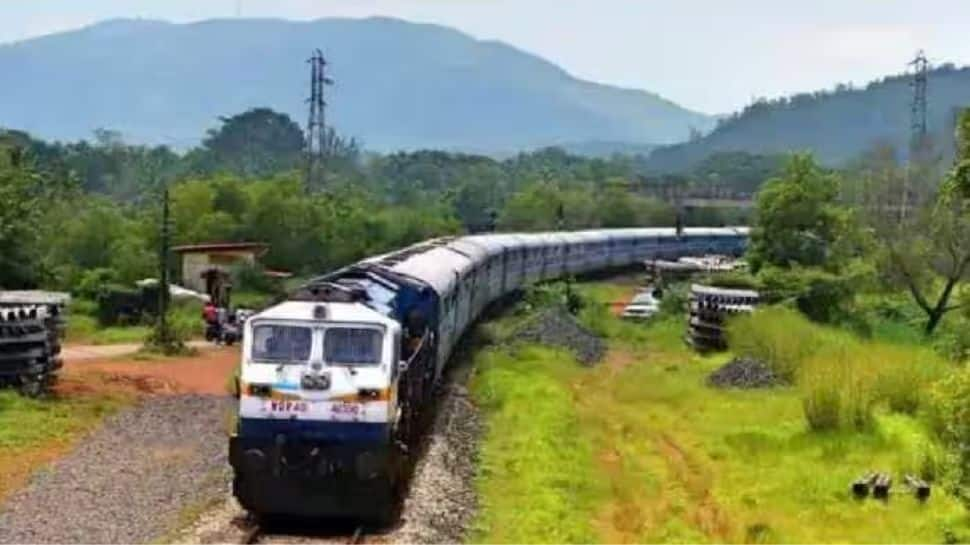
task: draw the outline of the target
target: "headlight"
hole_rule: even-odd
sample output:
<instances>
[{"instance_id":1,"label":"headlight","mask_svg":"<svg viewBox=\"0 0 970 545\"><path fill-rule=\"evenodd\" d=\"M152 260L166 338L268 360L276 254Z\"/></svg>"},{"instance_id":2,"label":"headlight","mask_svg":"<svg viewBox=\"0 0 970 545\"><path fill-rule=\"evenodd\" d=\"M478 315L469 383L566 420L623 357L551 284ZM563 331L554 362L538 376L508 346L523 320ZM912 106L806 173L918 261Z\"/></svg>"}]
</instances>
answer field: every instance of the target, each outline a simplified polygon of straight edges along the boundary
<instances>
[{"instance_id":1,"label":"headlight","mask_svg":"<svg viewBox=\"0 0 970 545\"><path fill-rule=\"evenodd\" d=\"M247 389L248 395L252 396L261 397L270 397L272 389L271 385L263 384L249 384Z\"/></svg>"}]
</instances>

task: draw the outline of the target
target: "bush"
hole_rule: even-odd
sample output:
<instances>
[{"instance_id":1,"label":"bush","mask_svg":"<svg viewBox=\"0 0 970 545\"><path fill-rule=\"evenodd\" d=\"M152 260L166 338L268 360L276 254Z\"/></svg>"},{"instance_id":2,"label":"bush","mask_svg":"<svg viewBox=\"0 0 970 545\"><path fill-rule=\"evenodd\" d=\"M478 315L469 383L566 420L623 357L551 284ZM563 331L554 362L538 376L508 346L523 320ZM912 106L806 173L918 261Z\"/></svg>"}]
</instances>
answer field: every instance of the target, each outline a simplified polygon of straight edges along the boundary
<instances>
[{"instance_id":1,"label":"bush","mask_svg":"<svg viewBox=\"0 0 970 545\"><path fill-rule=\"evenodd\" d=\"M845 346L834 350L828 349L806 361L800 372L799 382L802 393L803 410L809 427L815 431L845 429L864 429L869 427L873 420L873 409L876 402L876 396L872 384L871 370L855 361L855 352L851 346Z\"/></svg>"},{"instance_id":2,"label":"bush","mask_svg":"<svg viewBox=\"0 0 970 545\"><path fill-rule=\"evenodd\" d=\"M951 374L931 387L928 394L927 415L930 426L945 444L955 447L970 445L970 369L966 368Z\"/></svg>"},{"instance_id":3,"label":"bush","mask_svg":"<svg viewBox=\"0 0 970 545\"><path fill-rule=\"evenodd\" d=\"M525 293L525 301L530 308L536 308L548 306L559 306L568 309L571 314L578 315L587 305L583 296L577 287L567 282L555 282L530 287Z\"/></svg>"},{"instance_id":4,"label":"bush","mask_svg":"<svg viewBox=\"0 0 970 545\"><path fill-rule=\"evenodd\" d=\"M91 299L77 298L72 298L68 307L68 316L79 315L93 317L97 315L98 307L97 302Z\"/></svg>"},{"instance_id":5,"label":"bush","mask_svg":"<svg viewBox=\"0 0 970 545\"><path fill-rule=\"evenodd\" d=\"M784 269L769 267L762 270L758 277L766 300L775 302L790 301L804 314L812 320L821 323L835 323L849 315L848 308L853 299L859 281L858 274L853 273L835 274L815 268L804 268Z\"/></svg>"},{"instance_id":6,"label":"bush","mask_svg":"<svg viewBox=\"0 0 970 545\"><path fill-rule=\"evenodd\" d=\"M282 291L281 282L266 275L265 269L257 264L242 263L233 267L231 273L235 291L243 291L276 294Z\"/></svg>"},{"instance_id":7,"label":"bush","mask_svg":"<svg viewBox=\"0 0 970 545\"><path fill-rule=\"evenodd\" d=\"M727 289L762 290L761 284L756 277L746 271L738 270L734 271L711 273L704 281L705 284Z\"/></svg>"},{"instance_id":8,"label":"bush","mask_svg":"<svg viewBox=\"0 0 970 545\"><path fill-rule=\"evenodd\" d=\"M686 312L689 298L689 286L685 283L677 283L665 287L659 305L661 315L667 317L674 316L678 318L682 318Z\"/></svg>"},{"instance_id":9,"label":"bush","mask_svg":"<svg viewBox=\"0 0 970 545\"><path fill-rule=\"evenodd\" d=\"M804 414L811 429L818 430L850 428L861 429L870 425L875 405L884 405L892 412L913 414L925 403L927 386L946 374L949 365L931 350L919 347L863 341L847 333L814 324L794 311L779 307L767 307L752 314L735 318L728 324L728 335L731 348L737 353L763 361L783 380L797 382L801 390Z\"/></svg>"},{"instance_id":10,"label":"bush","mask_svg":"<svg viewBox=\"0 0 970 545\"><path fill-rule=\"evenodd\" d=\"M114 270L106 268L97 268L89 270L83 272L74 290L75 294L80 297L92 300L96 299L99 295L111 285L117 283L117 275Z\"/></svg>"},{"instance_id":11,"label":"bush","mask_svg":"<svg viewBox=\"0 0 970 545\"><path fill-rule=\"evenodd\" d=\"M872 369L875 377L874 389L878 399L885 402L891 411L910 414L914 414L925 400L927 387L945 374L947 367L946 363L930 350L920 348L883 344L868 343L861 347L859 356L865 359L864 364Z\"/></svg>"},{"instance_id":12,"label":"bush","mask_svg":"<svg viewBox=\"0 0 970 545\"><path fill-rule=\"evenodd\" d=\"M962 317L959 320L953 319L943 323L938 329L933 344L934 349L943 356L952 361L964 361L970 358L970 321Z\"/></svg>"},{"instance_id":13,"label":"bush","mask_svg":"<svg viewBox=\"0 0 970 545\"><path fill-rule=\"evenodd\" d=\"M770 367L776 376L789 383L794 381L802 363L815 352L820 342L819 328L794 311L779 307L767 307L750 314L734 318L728 324L727 330L729 345L734 352L760 360Z\"/></svg>"},{"instance_id":14,"label":"bush","mask_svg":"<svg viewBox=\"0 0 970 545\"><path fill-rule=\"evenodd\" d=\"M930 426L949 453L949 467L952 477L949 488L963 498L964 502L970 501L970 442L970 369L965 368L936 383L929 391L926 415Z\"/></svg>"}]
</instances>

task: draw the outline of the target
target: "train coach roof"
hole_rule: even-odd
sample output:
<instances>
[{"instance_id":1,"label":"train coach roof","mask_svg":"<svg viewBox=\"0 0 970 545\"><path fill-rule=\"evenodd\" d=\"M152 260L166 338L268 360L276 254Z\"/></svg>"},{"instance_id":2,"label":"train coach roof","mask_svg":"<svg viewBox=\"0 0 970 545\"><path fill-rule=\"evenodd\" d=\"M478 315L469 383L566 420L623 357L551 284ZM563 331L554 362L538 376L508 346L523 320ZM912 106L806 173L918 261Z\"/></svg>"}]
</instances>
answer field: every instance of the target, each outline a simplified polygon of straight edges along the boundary
<instances>
[{"instance_id":1,"label":"train coach roof","mask_svg":"<svg viewBox=\"0 0 970 545\"><path fill-rule=\"evenodd\" d=\"M464 274L471 266L472 262L469 258L446 247L436 247L413 256L390 267L392 271L427 283L440 295L448 293L452 290L456 281L456 275Z\"/></svg>"},{"instance_id":2,"label":"train coach roof","mask_svg":"<svg viewBox=\"0 0 970 545\"><path fill-rule=\"evenodd\" d=\"M493 247L481 241L474 240L470 237L461 237L450 242L446 247L451 250L468 257L474 261L483 260L489 256L499 253L502 249L498 248L493 250Z\"/></svg>"}]
</instances>

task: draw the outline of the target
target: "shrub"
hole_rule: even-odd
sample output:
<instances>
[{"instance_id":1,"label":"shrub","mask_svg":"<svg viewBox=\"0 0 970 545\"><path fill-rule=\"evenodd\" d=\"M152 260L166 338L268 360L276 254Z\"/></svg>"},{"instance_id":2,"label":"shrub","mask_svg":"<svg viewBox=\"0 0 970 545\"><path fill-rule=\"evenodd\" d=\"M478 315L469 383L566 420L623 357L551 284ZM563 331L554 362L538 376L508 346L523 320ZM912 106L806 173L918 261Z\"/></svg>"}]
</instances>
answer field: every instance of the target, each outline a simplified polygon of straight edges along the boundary
<instances>
[{"instance_id":1,"label":"shrub","mask_svg":"<svg viewBox=\"0 0 970 545\"><path fill-rule=\"evenodd\" d=\"M660 315L667 317L672 317L681 318L686 314L689 296L689 286L685 283L676 283L665 287L662 294L659 305Z\"/></svg>"},{"instance_id":2,"label":"shrub","mask_svg":"<svg viewBox=\"0 0 970 545\"><path fill-rule=\"evenodd\" d=\"M109 286L116 283L118 279L115 271L107 268L96 268L83 272L74 290L75 294L80 297L92 300L96 299Z\"/></svg>"},{"instance_id":3,"label":"shrub","mask_svg":"<svg viewBox=\"0 0 970 545\"><path fill-rule=\"evenodd\" d=\"M275 294L282 291L282 287L281 282L268 276L264 268L257 264L242 263L233 267L231 273L234 285L234 289L238 291L254 291L254 292Z\"/></svg>"},{"instance_id":4,"label":"shrub","mask_svg":"<svg viewBox=\"0 0 970 545\"><path fill-rule=\"evenodd\" d=\"M791 301L803 313L812 320L821 323L831 323L839 321L849 315L847 308L852 301L859 282L859 275L848 272L844 274L834 274L817 268L800 268L786 269L767 267L760 272L758 276L765 299L771 301Z\"/></svg>"},{"instance_id":5,"label":"shrub","mask_svg":"<svg viewBox=\"0 0 970 545\"><path fill-rule=\"evenodd\" d=\"M90 317L96 316L98 309L96 301L90 299L76 298L72 298L68 307L68 312L69 316L78 315L82 315Z\"/></svg>"},{"instance_id":6,"label":"shrub","mask_svg":"<svg viewBox=\"0 0 970 545\"><path fill-rule=\"evenodd\" d=\"M730 321L727 328L729 345L734 352L761 360L771 368L776 375L787 382L793 382L802 363L813 354L820 344L820 329L794 311L778 307L767 307L750 314L737 317Z\"/></svg>"},{"instance_id":7,"label":"shrub","mask_svg":"<svg viewBox=\"0 0 970 545\"><path fill-rule=\"evenodd\" d=\"M970 321L963 317L957 319L951 319L944 323L937 331L933 344L934 349L943 356L952 361L966 361L970 355Z\"/></svg>"},{"instance_id":8,"label":"shrub","mask_svg":"<svg viewBox=\"0 0 970 545\"><path fill-rule=\"evenodd\" d=\"M970 426L970 369L965 368L937 382L929 391L926 414L929 425L948 451L947 464L943 467L948 470L948 487L957 495L963 498L965 503L970 502ZM939 466L935 464L934 470L939 471Z\"/></svg>"},{"instance_id":9,"label":"shrub","mask_svg":"<svg viewBox=\"0 0 970 545\"><path fill-rule=\"evenodd\" d=\"M529 307L560 306L568 309L571 314L578 315L587 305L585 299L578 288L568 282L556 282L532 286L526 291L525 300Z\"/></svg>"},{"instance_id":10,"label":"shrub","mask_svg":"<svg viewBox=\"0 0 970 545\"><path fill-rule=\"evenodd\" d=\"M854 351L852 346L842 346L835 349L828 348L805 362L801 369L799 381L802 392L803 410L809 427L814 430L831 430L849 428L864 429L870 426L873 420L873 409L876 401L870 369L854 361Z\"/></svg>"},{"instance_id":11,"label":"shrub","mask_svg":"<svg viewBox=\"0 0 970 545\"><path fill-rule=\"evenodd\" d=\"M705 284L718 287L729 289L761 290L763 288L757 278L746 271L739 270L733 271L717 272L709 275L704 281Z\"/></svg>"},{"instance_id":12,"label":"shrub","mask_svg":"<svg viewBox=\"0 0 970 545\"><path fill-rule=\"evenodd\" d=\"M913 414L923 403L927 386L944 375L947 367L946 363L930 350L920 348L883 344L866 343L859 351L859 358L864 358L863 364L871 368L875 376L874 390L877 398L887 403L889 409L894 412Z\"/></svg>"},{"instance_id":13,"label":"shrub","mask_svg":"<svg viewBox=\"0 0 970 545\"><path fill-rule=\"evenodd\" d=\"M951 374L931 387L928 394L927 415L930 426L945 444L956 447L970 445L970 369L966 368Z\"/></svg>"}]
</instances>

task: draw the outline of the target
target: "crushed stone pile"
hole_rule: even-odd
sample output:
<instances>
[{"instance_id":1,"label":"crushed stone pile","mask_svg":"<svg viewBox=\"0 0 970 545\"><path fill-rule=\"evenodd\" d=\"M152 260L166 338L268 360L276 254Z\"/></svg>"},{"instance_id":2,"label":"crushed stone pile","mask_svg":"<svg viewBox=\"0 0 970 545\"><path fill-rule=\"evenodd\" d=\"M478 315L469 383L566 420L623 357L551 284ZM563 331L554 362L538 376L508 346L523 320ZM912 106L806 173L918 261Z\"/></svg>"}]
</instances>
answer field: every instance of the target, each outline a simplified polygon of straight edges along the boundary
<instances>
[{"instance_id":1,"label":"crushed stone pile","mask_svg":"<svg viewBox=\"0 0 970 545\"><path fill-rule=\"evenodd\" d=\"M773 387L783 383L775 374L768 365L761 361L750 357L737 357L709 375L708 384L715 387L726 388L741 388L745 389Z\"/></svg>"},{"instance_id":2,"label":"crushed stone pile","mask_svg":"<svg viewBox=\"0 0 970 545\"><path fill-rule=\"evenodd\" d=\"M590 366L600 361L606 353L606 347L603 339L581 325L565 308L557 307L551 307L540 312L524 324L521 330L513 336L513 340L536 343L551 346L564 348L572 352L580 363Z\"/></svg>"}]
</instances>

